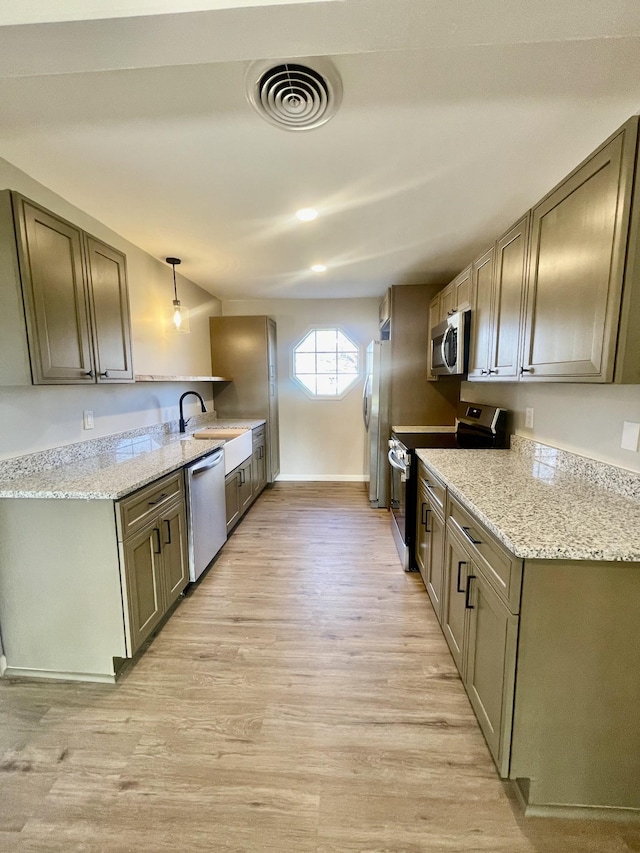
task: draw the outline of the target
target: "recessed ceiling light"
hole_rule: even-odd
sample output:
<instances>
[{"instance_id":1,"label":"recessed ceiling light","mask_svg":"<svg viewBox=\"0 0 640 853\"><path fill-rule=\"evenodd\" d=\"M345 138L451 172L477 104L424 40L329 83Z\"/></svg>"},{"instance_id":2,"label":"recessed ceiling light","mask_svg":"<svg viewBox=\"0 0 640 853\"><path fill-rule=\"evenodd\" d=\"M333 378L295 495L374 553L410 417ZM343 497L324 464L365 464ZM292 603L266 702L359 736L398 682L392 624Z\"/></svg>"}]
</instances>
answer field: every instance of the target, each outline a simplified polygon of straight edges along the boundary
<instances>
[{"instance_id":1,"label":"recessed ceiling light","mask_svg":"<svg viewBox=\"0 0 640 853\"><path fill-rule=\"evenodd\" d=\"M321 264L315 264L311 267L312 271L313 271L317 273L321 273L326 272L327 268L325 265Z\"/></svg>"},{"instance_id":2,"label":"recessed ceiling light","mask_svg":"<svg viewBox=\"0 0 640 853\"><path fill-rule=\"evenodd\" d=\"M304 222L308 221L312 221L316 219L318 215L317 209L310 208L304 208L296 211L296 216L299 220Z\"/></svg>"}]
</instances>

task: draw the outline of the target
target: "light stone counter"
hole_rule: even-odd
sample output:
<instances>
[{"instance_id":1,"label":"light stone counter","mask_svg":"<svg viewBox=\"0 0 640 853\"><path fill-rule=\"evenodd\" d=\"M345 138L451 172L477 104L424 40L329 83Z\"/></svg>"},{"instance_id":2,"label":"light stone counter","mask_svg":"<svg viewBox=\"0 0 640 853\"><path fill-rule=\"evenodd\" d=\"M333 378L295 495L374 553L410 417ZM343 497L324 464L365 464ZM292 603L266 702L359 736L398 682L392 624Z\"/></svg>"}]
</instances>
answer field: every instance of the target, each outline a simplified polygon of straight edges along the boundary
<instances>
[{"instance_id":1,"label":"light stone counter","mask_svg":"<svg viewBox=\"0 0 640 853\"><path fill-rule=\"evenodd\" d=\"M569 453L538 445L543 450L530 451L531 441L518 445L519 450L481 450L425 449L416 451L418 458L425 462L445 483L451 493L517 557L531 559L612 561L640 561L640 501L639 496L640 476L597 462L597 478L587 479L584 469L589 460L575 456L574 471L567 470Z\"/></svg>"},{"instance_id":2,"label":"light stone counter","mask_svg":"<svg viewBox=\"0 0 640 853\"><path fill-rule=\"evenodd\" d=\"M255 428L265 423L264 419L208 420L194 417L186 434L170 431L169 425L161 425L55 449L15 459L3 460L0 464L0 498L106 499L117 500L157 479L203 457L224 444L222 440L190 439L191 432L204 426Z\"/></svg>"}]
</instances>

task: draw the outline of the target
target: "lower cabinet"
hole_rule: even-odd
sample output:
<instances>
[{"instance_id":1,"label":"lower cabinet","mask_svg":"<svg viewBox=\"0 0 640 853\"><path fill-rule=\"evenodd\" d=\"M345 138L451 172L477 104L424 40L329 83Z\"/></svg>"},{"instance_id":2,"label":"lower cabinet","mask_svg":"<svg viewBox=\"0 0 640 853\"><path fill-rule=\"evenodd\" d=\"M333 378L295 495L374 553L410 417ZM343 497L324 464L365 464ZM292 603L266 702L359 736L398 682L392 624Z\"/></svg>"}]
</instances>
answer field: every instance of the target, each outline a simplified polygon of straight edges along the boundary
<instances>
[{"instance_id":1,"label":"lower cabinet","mask_svg":"<svg viewBox=\"0 0 640 853\"><path fill-rule=\"evenodd\" d=\"M225 493L227 534L235 527L245 513L267 484L266 443L266 434L265 425L252 429L252 454L225 477Z\"/></svg>"},{"instance_id":2,"label":"lower cabinet","mask_svg":"<svg viewBox=\"0 0 640 853\"><path fill-rule=\"evenodd\" d=\"M149 636L188 584L188 566L184 495L182 489L182 472L177 476L173 475L118 503L122 531L127 525L135 530L121 541L122 570L126 589L127 633L130 654L134 654ZM178 486L178 498L174 497L173 488ZM140 527L135 516L136 510L140 514Z\"/></svg>"},{"instance_id":3,"label":"lower cabinet","mask_svg":"<svg viewBox=\"0 0 640 853\"><path fill-rule=\"evenodd\" d=\"M421 478L418 482L418 502L416 518L415 559L437 617L441 621L444 575L444 558L445 520L427 486Z\"/></svg>"},{"instance_id":4,"label":"lower cabinet","mask_svg":"<svg viewBox=\"0 0 640 853\"><path fill-rule=\"evenodd\" d=\"M253 430L252 435L253 444L252 457L252 496L257 496L266 487L267 481L266 446L266 434L265 427L261 426Z\"/></svg>"}]
</instances>

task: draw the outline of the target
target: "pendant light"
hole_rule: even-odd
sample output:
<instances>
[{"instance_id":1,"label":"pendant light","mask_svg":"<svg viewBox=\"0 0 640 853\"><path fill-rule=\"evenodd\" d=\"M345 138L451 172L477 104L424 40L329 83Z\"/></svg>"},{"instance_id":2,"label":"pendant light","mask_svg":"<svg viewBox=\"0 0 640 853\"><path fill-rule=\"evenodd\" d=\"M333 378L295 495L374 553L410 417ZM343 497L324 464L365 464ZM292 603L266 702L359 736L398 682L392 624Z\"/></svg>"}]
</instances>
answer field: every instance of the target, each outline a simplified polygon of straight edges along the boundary
<instances>
[{"instance_id":1,"label":"pendant light","mask_svg":"<svg viewBox=\"0 0 640 853\"><path fill-rule=\"evenodd\" d=\"M176 274L175 267L181 263L181 259L173 257L168 257L164 260L172 266L173 274L174 297L173 304L173 323L177 331L181 329L183 321L181 310L181 304L178 299L177 292Z\"/></svg>"}]
</instances>

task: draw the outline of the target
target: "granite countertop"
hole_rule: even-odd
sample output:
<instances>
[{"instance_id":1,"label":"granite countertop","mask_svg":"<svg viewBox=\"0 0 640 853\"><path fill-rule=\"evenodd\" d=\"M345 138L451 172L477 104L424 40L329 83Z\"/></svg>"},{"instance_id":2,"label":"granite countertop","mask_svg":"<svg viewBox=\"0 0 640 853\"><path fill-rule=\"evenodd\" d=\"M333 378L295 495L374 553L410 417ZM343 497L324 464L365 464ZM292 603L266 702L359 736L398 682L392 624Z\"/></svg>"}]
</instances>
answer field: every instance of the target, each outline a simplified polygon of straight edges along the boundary
<instances>
[{"instance_id":1,"label":"granite countertop","mask_svg":"<svg viewBox=\"0 0 640 853\"><path fill-rule=\"evenodd\" d=\"M512 553L521 558L610 561L640 561L640 500L610 491L605 487L535 458L524 456L511 450L423 449L415 452L446 484L450 492L482 522Z\"/></svg>"},{"instance_id":2,"label":"granite countertop","mask_svg":"<svg viewBox=\"0 0 640 853\"><path fill-rule=\"evenodd\" d=\"M190 434L202 426L195 426L185 434L176 433L157 434L153 431L138 430L136 435L109 436L105 440L105 450L88 457L56 465L56 450L41 455L44 461L42 469L0 479L0 498L106 499L117 500L156 480L205 456L224 444L222 440L192 439ZM265 423L264 419L219 419L206 425L223 428L244 427L253 428ZM62 448L67 459L74 446Z\"/></svg>"}]
</instances>

